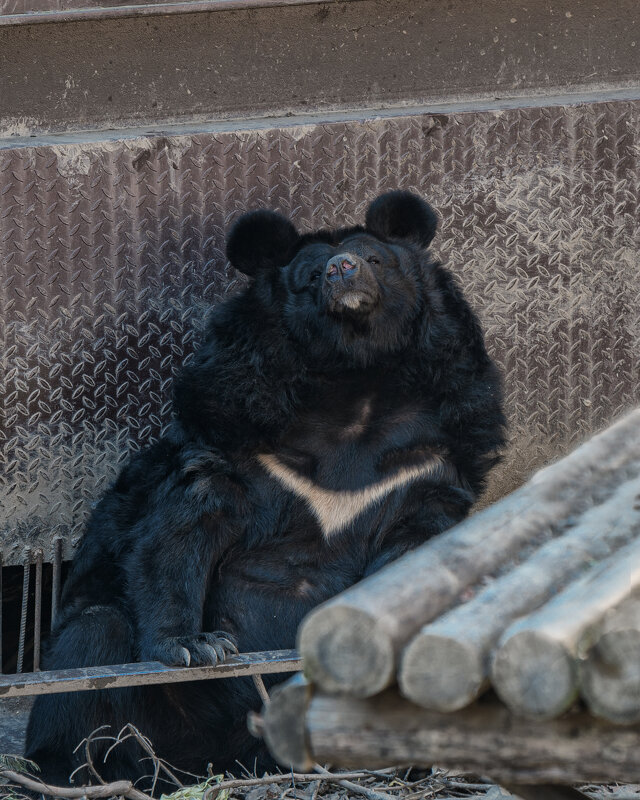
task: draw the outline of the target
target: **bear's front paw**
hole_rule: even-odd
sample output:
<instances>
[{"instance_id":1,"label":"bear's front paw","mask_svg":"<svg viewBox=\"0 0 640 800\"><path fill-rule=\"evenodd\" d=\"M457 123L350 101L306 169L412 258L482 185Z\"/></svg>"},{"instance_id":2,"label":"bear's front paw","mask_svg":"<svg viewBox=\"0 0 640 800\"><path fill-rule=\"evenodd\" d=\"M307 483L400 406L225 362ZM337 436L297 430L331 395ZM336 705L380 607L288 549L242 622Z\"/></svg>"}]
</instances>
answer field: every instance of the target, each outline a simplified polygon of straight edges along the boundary
<instances>
[{"instance_id":1,"label":"bear's front paw","mask_svg":"<svg viewBox=\"0 0 640 800\"><path fill-rule=\"evenodd\" d=\"M234 637L222 631L207 633L201 633L190 636L168 637L158 641L148 648L143 648L142 660L158 661L169 666L213 666L224 661L229 654L238 654L238 649Z\"/></svg>"}]
</instances>

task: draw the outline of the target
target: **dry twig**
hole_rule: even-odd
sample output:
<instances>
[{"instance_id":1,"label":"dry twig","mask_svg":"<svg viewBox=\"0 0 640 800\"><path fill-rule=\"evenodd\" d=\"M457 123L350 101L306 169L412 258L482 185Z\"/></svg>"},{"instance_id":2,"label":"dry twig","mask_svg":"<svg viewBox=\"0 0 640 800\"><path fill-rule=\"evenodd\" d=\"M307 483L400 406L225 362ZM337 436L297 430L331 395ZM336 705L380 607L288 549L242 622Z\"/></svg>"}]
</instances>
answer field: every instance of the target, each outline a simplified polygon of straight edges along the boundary
<instances>
[{"instance_id":1,"label":"dry twig","mask_svg":"<svg viewBox=\"0 0 640 800\"><path fill-rule=\"evenodd\" d=\"M96 729L85 738L74 750L75 754L83 745L85 754L85 763L80 766L71 774L70 779L73 779L77 772L87 767L92 775L97 779L100 784L104 784L105 782L96 769L93 763L91 751L91 746L94 741L99 740L110 739L113 738L104 736L100 737L96 736L100 731L110 728L106 724Z\"/></svg>"},{"instance_id":2,"label":"dry twig","mask_svg":"<svg viewBox=\"0 0 640 800\"><path fill-rule=\"evenodd\" d=\"M135 788L130 781L117 781L96 786L74 787L60 787L50 785L26 775L9 770L1 770L0 776L15 784L31 791L50 796L63 798L70 800L85 798L92 800L96 798L123 797L129 800L153 800L150 796Z\"/></svg>"},{"instance_id":3,"label":"dry twig","mask_svg":"<svg viewBox=\"0 0 640 800\"><path fill-rule=\"evenodd\" d=\"M340 773L330 773L326 771L320 775L313 773L289 773L268 775L261 778L255 777L244 779L228 779L208 788L203 796L203 800L215 800L220 791L241 788L247 788L291 781L299 783L307 783L325 781L338 784L348 778L353 779L366 778L370 777L371 773L364 771ZM383 795L385 797L392 797Z\"/></svg>"},{"instance_id":4,"label":"dry twig","mask_svg":"<svg viewBox=\"0 0 640 800\"><path fill-rule=\"evenodd\" d=\"M389 794L378 792L368 787L353 783L344 779L344 776L332 776L338 779L335 781L340 785L358 794L362 794L370 800L394 800L393 796ZM330 780L331 773L316 763L314 767L324 780Z\"/></svg>"},{"instance_id":5,"label":"dry twig","mask_svg":"<svg viewBox=\"0 0 640 800\"><path fill-rule=\"evenodd\" d=\"M146 753L154 766L151 794L155 791L160 770L162 770L173 783L179 788L184 788L184 784L179 780L164 760L158 757L154 751L150 740L146 737L131 723L127 723L120 731L111 746L107 751L104 758L106 760L114 748L121 744L129 738L134 738Z\"/></svg>"}]
</instances>

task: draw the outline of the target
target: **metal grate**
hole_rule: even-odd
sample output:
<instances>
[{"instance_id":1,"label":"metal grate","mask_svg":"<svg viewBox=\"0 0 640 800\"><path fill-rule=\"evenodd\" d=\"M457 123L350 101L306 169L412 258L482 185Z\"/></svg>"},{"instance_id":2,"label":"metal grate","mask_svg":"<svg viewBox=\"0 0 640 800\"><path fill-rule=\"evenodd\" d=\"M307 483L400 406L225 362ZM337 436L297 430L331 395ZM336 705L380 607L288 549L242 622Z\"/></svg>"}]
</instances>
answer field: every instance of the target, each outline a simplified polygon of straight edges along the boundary
<instances>
[{"instance_id":1,"label":"metal grate","mask_svg":"<svg viewBox=\"0 0 640 800\"><path fill-rule=\"evenodd\" d=\"M43 551L27 548L24 552L23 564L0 571L0 630L3 634L0 639L0 671L21 673L25 671L40 670L41 642L53 623L59 603L62 583L62 542L57 540L54 544L54 555L52 564L44 564ZM4 561L0 552L0 567Z\"/></svg>"}]
</instances>

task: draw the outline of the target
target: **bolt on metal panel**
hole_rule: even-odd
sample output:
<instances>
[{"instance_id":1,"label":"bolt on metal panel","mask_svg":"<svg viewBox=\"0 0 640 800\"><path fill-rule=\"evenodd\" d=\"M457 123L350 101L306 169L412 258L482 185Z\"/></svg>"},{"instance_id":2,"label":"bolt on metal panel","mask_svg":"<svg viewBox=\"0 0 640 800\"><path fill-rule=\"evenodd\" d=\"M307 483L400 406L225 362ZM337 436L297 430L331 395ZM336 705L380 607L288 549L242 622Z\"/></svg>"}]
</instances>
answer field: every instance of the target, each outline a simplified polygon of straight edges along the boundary
<instances>
[{"instance_id":1,"label":"bolt on metal panel","mask_svg":"<svg viewBox=\"0 0 640 800\"><path fill-rule=\"evenodd\" d=\"M1 542L5 564L24 564L26 548L50 561L71 556L91 508L131 453L161 435L171 417L171 385L175 373L194 351L208 309L241 284L224 259L224 233L233 219L248 208L269 207L288 215L301 230L362 221L367 203L381 191L399 187L419 192L431 201L442 218L434 249L454 272L483 320L490 349L504 372L512 444L488 494L492 499L516 487L527 474L640 401L638 358L640 347L639 179L640 171L640 103L635 101L416 116L84 144L47 145L0 150L0 434L4 469L0 472Z\"/></svg>"}]
</instances>

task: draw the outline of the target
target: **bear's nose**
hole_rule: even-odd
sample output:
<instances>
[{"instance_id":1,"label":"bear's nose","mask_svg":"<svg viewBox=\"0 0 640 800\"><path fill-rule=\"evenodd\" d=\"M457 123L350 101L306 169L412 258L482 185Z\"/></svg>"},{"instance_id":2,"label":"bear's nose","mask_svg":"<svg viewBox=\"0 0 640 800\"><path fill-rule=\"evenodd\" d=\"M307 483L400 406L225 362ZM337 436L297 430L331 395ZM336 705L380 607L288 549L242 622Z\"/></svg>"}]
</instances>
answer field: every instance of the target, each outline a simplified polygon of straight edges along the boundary
<instances>
[{"instance_id":1,"label":"bear's nose","mask_svg":"<svg viewBox=\"0 0 640 800\"><path fill-rule=\"evenodd\" d=\"M348 279L352 277L358 273L359 268L352 256L344 254L339 254L330 259L327 264L326 271L326 279L331 282Z\"/></svg>"}]
</instances>

